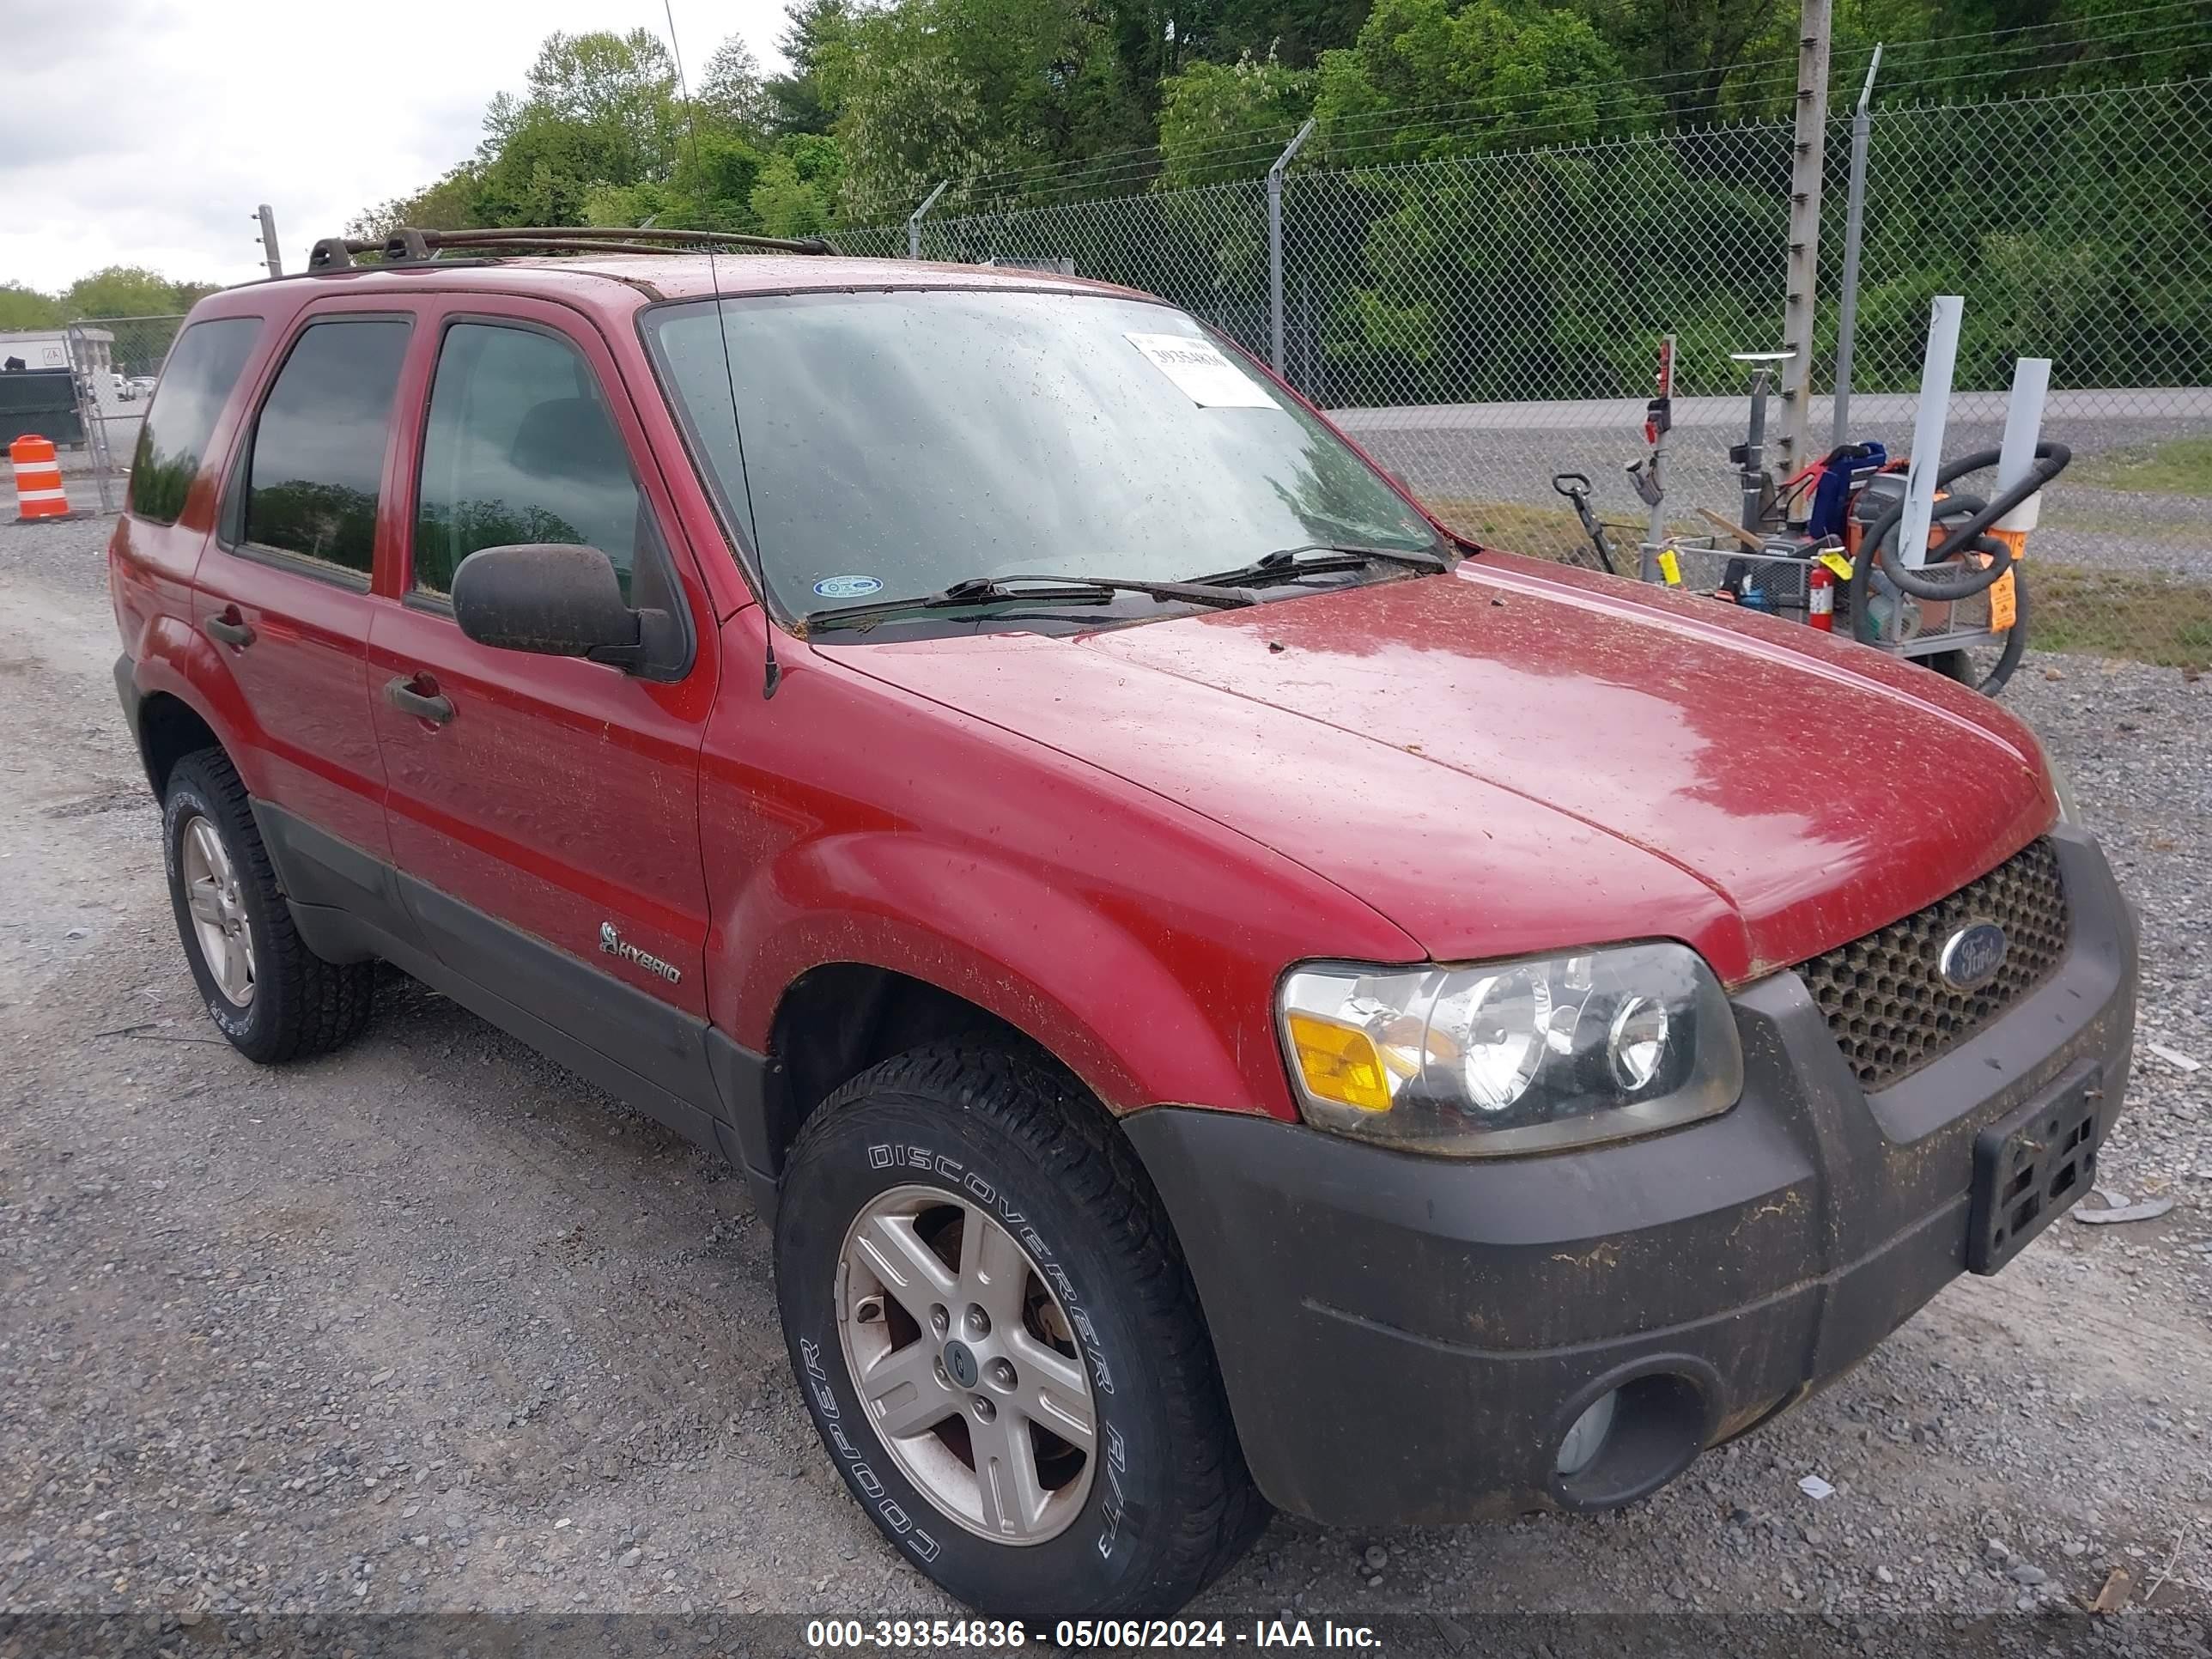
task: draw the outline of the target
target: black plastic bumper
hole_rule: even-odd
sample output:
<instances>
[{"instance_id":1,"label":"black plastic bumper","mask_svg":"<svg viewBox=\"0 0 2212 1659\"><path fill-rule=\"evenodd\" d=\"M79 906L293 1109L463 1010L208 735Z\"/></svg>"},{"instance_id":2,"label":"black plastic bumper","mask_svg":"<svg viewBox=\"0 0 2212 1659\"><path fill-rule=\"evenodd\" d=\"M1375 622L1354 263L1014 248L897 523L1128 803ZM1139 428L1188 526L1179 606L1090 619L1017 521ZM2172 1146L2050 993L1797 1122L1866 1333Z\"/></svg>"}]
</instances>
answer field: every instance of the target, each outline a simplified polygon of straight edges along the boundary
<instances>
[{"instance_id":1,"label":"black plastic bumper","mask_svg":"<svg viewBox=\"0 0 2212 1659\"><path fill-rule=\"evenodd\" d=\"M1854 1364L1966 1267L1977 1134L2041 1100L2092 1097L2100 1140L2118 1109L2132 1053L2136 927L2102 856L2087 838L2061 830L2057 842L2072 917L2070 951L2053 977L1944 1058L1874 1097L1860 1090L1800 979L1784 971L1735 998L1747 1074L1743 1099L1725 1116L1645 1139L1545 1158L1459 1162L1406 1156L1270 1119L1170 1106L1137 1114L1125 1127L1169 1206L1212 1328L1246 1460L1276 1506L1329 1524L1447 1523L1516 1510L1618 1504L1672 1477L1696 1450L1742 1431ZM1653 1443L1571 1482L1553 1472L1560 1439L1591 1401L1626 1382L1620 1419Z\"/></svg>"}]
</instances>

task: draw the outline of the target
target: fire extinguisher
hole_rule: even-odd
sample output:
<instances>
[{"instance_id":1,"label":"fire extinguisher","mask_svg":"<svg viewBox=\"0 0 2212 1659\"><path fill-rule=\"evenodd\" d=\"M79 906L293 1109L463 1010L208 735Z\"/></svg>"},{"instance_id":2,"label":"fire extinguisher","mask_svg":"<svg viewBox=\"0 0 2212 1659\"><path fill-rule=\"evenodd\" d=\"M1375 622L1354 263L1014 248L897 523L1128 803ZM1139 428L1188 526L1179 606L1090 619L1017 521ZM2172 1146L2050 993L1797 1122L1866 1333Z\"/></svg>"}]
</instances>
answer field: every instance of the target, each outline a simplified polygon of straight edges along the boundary
<instances>
[{"instance_id":1,"label":"fire extinguisher","mask_svg":"<svg viewBox=\"0 0 2212 1659\"><path fill-rule=\"evenodd\" d=\"M1815 558L1808 572L1808 623L1814 629L1825 632L1833 632L1835 574L1824 562Z\"/></svg>"}]
</instances>

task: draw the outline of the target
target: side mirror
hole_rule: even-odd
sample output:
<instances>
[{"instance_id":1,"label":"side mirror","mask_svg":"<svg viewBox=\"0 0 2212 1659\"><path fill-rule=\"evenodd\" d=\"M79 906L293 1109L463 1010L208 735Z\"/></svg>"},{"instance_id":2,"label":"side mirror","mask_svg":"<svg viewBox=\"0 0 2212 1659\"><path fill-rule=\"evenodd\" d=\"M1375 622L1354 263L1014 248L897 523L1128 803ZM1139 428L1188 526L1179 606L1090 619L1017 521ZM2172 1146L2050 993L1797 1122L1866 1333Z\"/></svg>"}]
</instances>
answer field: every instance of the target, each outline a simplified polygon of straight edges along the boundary
<instances>
[{"instance_id":1,"label":"side mirror","mask_svg":"<svg viewBox=\"0 0 2212 1659\"><path fill-rule=\"evenodd\" d=\"M489 647L555 655L581 657L629 669L641 666L642 616L624 601L613 564L605 553L592 547L556 544L489 546L466 556L454 574L450 594L458 625L467 637Z\"/></svg>"}]
</instances>

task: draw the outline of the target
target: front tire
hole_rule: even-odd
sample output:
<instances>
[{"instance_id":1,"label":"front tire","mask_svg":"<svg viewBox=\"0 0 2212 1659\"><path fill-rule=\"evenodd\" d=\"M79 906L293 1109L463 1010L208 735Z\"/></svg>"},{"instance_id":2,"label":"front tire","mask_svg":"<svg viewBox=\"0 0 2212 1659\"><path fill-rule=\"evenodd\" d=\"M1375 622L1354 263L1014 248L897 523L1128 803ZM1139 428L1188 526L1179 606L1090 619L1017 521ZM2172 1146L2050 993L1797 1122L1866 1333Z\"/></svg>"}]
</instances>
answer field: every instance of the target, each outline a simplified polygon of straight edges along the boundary
<instances>
[{"instance_id":1,"label":"front tire","mask_svg":"<svg viewBox=\"0 0 2212 1659\"><path fill-rule=\"evenodd\" d=\"M886 1060L840 1090L811 1117L792 1155L778 1211L775 1279L791 1358L823 1443L855 1497L898 1550L949 1594L989 1615L1031 1620L1169 1614L1243 1554L1267 1517L1243 1464L1194 1291L1160 1204L1134 1155L1095 1107L1047 1068L989 1048L948 1043Z\"/></svg>"},{"instance_id":2,"label":"front tire","mask_svg":"<svg viewBox=\"0 0 2212 1659\"><path fill-rule=\"evenodd\" d=\"M258 1063L275 1063L312 1056L338 1047L360 1031L371 1012L374 963L332 963L315 955L298 935L253 817L245 785L220 749L186 755L172 769L163 799L165 859L176 922L197 986L215 1023L235 1048Z\"/></svg>"}]
</instances>

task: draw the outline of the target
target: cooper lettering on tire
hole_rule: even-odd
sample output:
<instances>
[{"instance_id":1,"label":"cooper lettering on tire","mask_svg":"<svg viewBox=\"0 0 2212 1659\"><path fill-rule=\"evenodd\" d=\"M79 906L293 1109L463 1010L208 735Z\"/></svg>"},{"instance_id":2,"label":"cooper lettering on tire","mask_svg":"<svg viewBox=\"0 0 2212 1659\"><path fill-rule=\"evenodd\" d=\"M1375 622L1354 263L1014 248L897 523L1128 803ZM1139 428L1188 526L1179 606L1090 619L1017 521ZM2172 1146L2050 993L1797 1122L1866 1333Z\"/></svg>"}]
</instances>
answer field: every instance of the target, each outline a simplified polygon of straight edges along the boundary
<instances>
[{"instance_id":1,"label":"cooper lettering on tire","mask_svg":"<svg viewBox=\"0 0 2212 1659\"><path fill-rule=\"evenodd\" d=\"M792 1153L778 1215L775 1273L788 1342L817 1431L854 1496L895 1546L949 1592L989 1614L1034 1619L1172 1612L1237 1557L1266 1519L1238 1452L1195 1296L1157 1197L1116 1127L1097 1105L1046 1066L989 1048L939 1045L896 1058L853 1080L813 1113Z\"/></svg>"}]
</instances>

